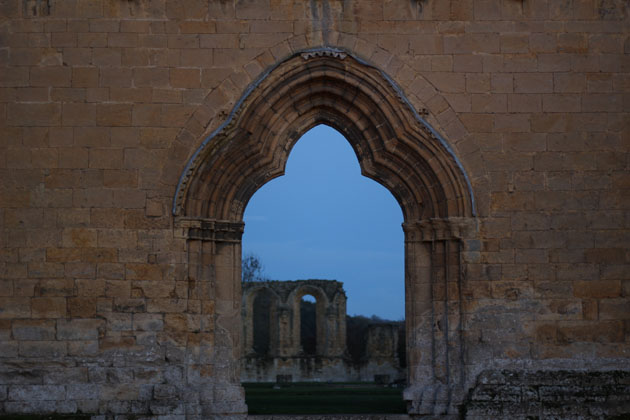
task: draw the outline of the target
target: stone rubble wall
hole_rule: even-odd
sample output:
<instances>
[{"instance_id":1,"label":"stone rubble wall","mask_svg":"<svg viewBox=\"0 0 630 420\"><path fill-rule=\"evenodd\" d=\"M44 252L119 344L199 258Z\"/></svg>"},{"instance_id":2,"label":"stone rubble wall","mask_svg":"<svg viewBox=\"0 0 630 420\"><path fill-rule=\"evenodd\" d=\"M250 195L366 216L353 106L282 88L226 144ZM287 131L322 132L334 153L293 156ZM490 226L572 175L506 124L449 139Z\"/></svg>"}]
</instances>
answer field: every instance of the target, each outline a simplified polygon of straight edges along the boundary
<instances>
[{"instance_id":1,"label":"stone rubble wall","mask_svg":"<svg viewBox=\"0 0 630 420\"><path fill-rule=\"evenodd\" d=\"M465 418L474 419L501 418L505 416L516 416L516 418L560 418L564 419L583 418L626 418L630 410L630 373L626 371L603 371L599 372L577 371L485 371L478 377L476 386L470 390L469 397L461 409Z\"/></svg>"}]
</instances>

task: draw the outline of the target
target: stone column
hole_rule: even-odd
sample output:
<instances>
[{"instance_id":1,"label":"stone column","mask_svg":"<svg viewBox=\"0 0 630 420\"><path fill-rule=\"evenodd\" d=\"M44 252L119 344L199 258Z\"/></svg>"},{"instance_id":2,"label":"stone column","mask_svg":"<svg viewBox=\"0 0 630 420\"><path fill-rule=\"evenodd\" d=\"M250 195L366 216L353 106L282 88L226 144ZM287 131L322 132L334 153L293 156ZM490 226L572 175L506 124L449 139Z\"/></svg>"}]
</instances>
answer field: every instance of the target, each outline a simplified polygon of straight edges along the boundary
<instances>
[{"instance_id":1,"label":"stone column","mask_svg":"<svg viewBox=\"0 0 630 420\"><path fill-rule=\"evenodd\" d=\"M294 321L292 308L286 303L284 304L280 304L278 308L278 355L282 357L289 357L298 353L295 351L293 337L294 333L293 329Z\"/></svg>"},{"instance_id":2,"label":"stone column","mask_svg":"<svg viewBox=\"0 0 630 420\"><path fill-rule=\"evenodd\" d=\"M456 406L464 396L465 369L463 357L463 333L461 291L463 278L461 265L460 244L465 235L470 235L474 228L469 220L455 219L421 221L404 224L405 237L406 307L407 351L409 378L404 397L409 403L409 415L436 415L456 413Z\"/></svg>"},{"instance_id":3,"label":"stone column","mask_svg":"<svg viewBox=\"0 0 630 420\"><path fill-rule=\"evenodd\" d=\"M269 312L269 351L268 355L276 358L279 354L279 328L278 305L278 301L276 298L272 298L270 303Z\"/></svg>"},{"instance_id":4,"label":"stone column","mask_svg":"<svg viewBox=\"0 0 630 420\"><path fill-rule=\"evenodd\" d=\"M346 297L340 294L335 297L326 310L326 332L325 347L323 355L331 357L339 357L343 356L346 350Z\"/></svg>"},{"instance_id":5,"label":"stone column","mask_svg":"<svg viewBox=\"0 0 630 420\"><path fill-rule=\"evenodd\" d=\"M205 331L189 331L185 356L187 389L185 394L190 406L197 404L197 414L204 416L229 416L245 418L247 411L244 399L244 392L240 384L240 359L242 351L241 338L241 238L244 224L240 222L231 222L208 220L195 220L186 219L176 221L187 239L190 259L189 264L189 282L191 290L191 299L197 299L202 313L212 315Z\"/></svg>"},{"instance_id":6,"label":"stone column","mask_svg":"<svg viewBox=\"0 0 630 420\"><path fill-rule=\"evenodd\" d=\"M254 341L253 308L253 302L255 297L255 293L251 293L247 290L243 292L248 294L242 298L243 306L241 309L243 328L243 351L242 355L245 356L252 354L254 352L253 347Z\"/></svg>"}]
</instances>

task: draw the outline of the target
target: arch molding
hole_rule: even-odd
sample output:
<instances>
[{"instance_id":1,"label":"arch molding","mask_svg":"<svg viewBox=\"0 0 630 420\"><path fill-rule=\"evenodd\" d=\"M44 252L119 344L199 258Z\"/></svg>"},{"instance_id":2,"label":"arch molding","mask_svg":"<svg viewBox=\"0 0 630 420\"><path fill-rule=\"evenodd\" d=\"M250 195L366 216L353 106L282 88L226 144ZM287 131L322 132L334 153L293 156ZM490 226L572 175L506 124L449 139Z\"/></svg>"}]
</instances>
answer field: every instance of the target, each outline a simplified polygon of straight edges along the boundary
<instances>
[{"instance_id":1,"label":"arch molding","mask_svg":"<svg viewBox=\"0 0 630 420\"><path fill-rule=\"evenodd\" d=\"M462 253L464 240L475 235L475 200L466 172L447 142L413 109L401 90L386 74L347 51L331 48L321 48L297 53L269 69L245 92L224 124L208 136L190 159L180 179L173 202L176 225L188 240L190 277L209 284L215 303L216 330L224 337L215 343L215 362L228 366L225 375L216 379L238 389L238 360L241 355L241 236L244 228L243 214L249 200L262 185L283 174L291 149L306 131L320 124L329 125L343 134L352 146L364 175L384 185L397 200L403 212L405 239L405 276L408 384L405 394L411 414L440 414L454 411L457 401L461 400L465 378L461 292L463 280Z\"/></svg>"}]
</instances>

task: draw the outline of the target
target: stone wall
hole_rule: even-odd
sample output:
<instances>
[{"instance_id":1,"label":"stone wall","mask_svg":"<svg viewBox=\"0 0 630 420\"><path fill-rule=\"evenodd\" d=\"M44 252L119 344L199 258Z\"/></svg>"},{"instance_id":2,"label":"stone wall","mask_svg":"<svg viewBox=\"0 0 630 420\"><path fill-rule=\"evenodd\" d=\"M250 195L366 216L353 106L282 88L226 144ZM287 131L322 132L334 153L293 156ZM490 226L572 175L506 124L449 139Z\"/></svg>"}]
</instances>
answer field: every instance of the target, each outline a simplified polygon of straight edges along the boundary
<instances>
[{"instance_id":1,"label":"stone wall","mask_svg":"<svg viewBox=\"0 0 630 420\"><path fill-rule=\"evenodd\" d=\"M626 371L605 371L599 372L552 370L542 371L518 371L499 370L482 372L478 377L476 386L470 390L469 395L461 409L463 417L473 419L499 418L509 416L520 418L594 418L621 419L626 418L630 412L630 374Z\"/></svg>"},{"instance_id":2,"label":"stone wall","mask_svg":"<svg viewBox=\"0 0 630 420\"><path fill-rule=\"evenodd\" d=\"M630 344L630 254L629 3L624 0L0 0L0 412L85 412L111 416L135 413L186 417L243 416L246 408L239 383L242 342L240 273L242 213L251 195L267 181L282 174L291 146L312 126L325 122L340 131L353 146L364 174L383 184L396 197L404 213L408 399L411 415L456 413L484 371L613 370L627 370ZM574 386L589 390L588 381L577 378ZM507 414L514 402L502 399Z\"/></svg>"}]
</instances>

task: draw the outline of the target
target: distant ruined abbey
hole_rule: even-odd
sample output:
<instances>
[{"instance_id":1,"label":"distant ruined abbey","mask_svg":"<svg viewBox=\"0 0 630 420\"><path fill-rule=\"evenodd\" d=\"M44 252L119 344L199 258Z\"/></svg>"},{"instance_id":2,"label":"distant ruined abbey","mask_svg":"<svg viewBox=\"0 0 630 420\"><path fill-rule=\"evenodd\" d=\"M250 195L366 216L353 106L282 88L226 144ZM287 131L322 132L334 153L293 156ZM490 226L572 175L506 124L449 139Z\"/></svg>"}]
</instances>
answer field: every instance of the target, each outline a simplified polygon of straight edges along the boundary
<instances>
[{"instance_id":1,"label":"distant ruined abbey","mask_svg":"<svg viewBox=\"0 0 630 420\"><path fill-rule=\"evenodd\" d=\"M346 345L346 295L341 282L330 280L301 280L293 281L243 282L242 318L243 322L244 352L242 361L241 380L247 382L330 381L334 382L355 381L372 381L384 383L405 381L405 371L400 359L398 342L400 323L376 323L369 326L364 337L365 349L360 360L351 358ZM301 307L302 298L307 295L315 297L314 314L308 314L308 308ZM314 342L310 342L303 329L314 327ZM314 315L314 323L307 325L303 317Z\"/></svg>"}]
</instances>

